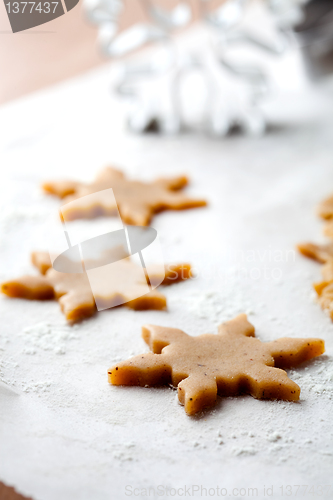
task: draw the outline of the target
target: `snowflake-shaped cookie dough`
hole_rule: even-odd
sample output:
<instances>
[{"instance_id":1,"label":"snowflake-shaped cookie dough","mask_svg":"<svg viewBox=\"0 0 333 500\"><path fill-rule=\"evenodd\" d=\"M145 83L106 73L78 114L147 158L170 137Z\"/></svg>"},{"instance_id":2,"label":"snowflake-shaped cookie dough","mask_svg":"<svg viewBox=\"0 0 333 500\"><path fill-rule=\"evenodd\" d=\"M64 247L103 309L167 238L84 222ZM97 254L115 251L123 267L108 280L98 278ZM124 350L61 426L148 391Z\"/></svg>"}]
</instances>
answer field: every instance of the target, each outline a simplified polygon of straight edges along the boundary
<instances>
[{"instance_id":1,"label":"snowflake-shaped cookie dough","mask_svg":"<svg viewBox=\"0 0 333 500\"><path fill-rule=\"evenodd\" d=\"M317 211L319 216L323 219L328 220L333 218L333 196L330 196L321 202L318 207Z\"/></svg>"},{"instance_id":2,"label":"snowflake-shaped cookie dough","mask_svg":"<svg viewBox=\"0 0 333 500\"><path fill-rule=\"evenodd\" d=\"M297 244L297 248L301 254L318 262L324 264L333 259L333 243L323 244L320 245L311 243L303 243L298 245Z\"/></svg>"},{"instance_id":3,"label":"snowflake-shaped cookie dough","mask_svg":"<svg viewBox=\"0 0 333 500\"><path fill-rule=\"evenodd\" d=\"M107 308L123 304L128 307L137 310L155 309L161 310L167 307L166 296L156 290L152 290L148 293L147 283L140 267L129 258L124 258L117 262L117 267L113 276L108 275L106 280L101 280L93 295L88 278L86 273L64 273L56 271L51 265L49 254L45 252L32 252L32 263L40 270L41 276L24 276L1 284L1 291L8 296L14 298L23 298L33 300L44 300L57 299L67 320L73 323L94 315L97 311L95 299L101 304L105 303ZM162 285L169 285L187 279L191 277L191 266L187 264L166 266L165 275ZM159 269L155 274L153 269L149 276L151 285L154 285L154 278L159 284L162 278Z\"/></svg>"},{"instance_id":4,"label":"snowflake-shaped cookie dough","mask_svg":"<svg viewBox=\"0 0 333 500\"><path fill-rule=\"evenodd\" d=\"M93 182L88 184L72 181L57 181L44 183L42 187L47 193L56 195L64 200L66 204L74 200L83 199L75 203L75 208L62 206L62 215L66 221L84 218L92 218L102 215L113 215L117 214L117 208L106 190L112 187L120 215L124 223L143 226L148 226L154 213L169 209L178 210L206 206L206 201L198 199L192 199L179 192L188 184L188 179L184 176L165 179L158 179L152 182L147 182L130 180L120 171L114 168L108 167L101 171ZM99 191L98 200L91 204L91 198L86 196Z\"/></svg>"},{"instance_id":5,"label":"snowflake-shaped cookie dough","mask_svg":"<svg viewBox=\"0 0 333 500\"><path fill-rule=\"evenodd\" d=\"M285 371L281 369L295 366L324 352L324 342L319 339L302 339L282 338L272 342L263 343L255 338L254 327L249 323L245 314L241 314L232 320L220 325L217 335L208 334L192 337L178 329L151 325L142 327L142 336L153 352L139 355L117 364L108 371L108 380L112 385L145 386L152 386L171 383L178 388L178 396L180 403L184 405L187 414L192 415L215 403L217 396L233 396L243 393L247 393L258 399L269 398L294 401L299 399L300 389L296 383L289 379Z\"/></svg>"},{"instance_id":6,"label":"snowflake-shaped cookie dough","mask_svg":"<svg viewBox=\"0 0 333 500\"><path fill-rule=\"evenodd\" d=\"M325 244L303 243L296 246L301 254L318 262L323 264L321 268L322 280L313 285L317 294L318 302L323 310L327 312L332 320L333 322L333 242L331 241ZM318 215L325 220L324 229L324 234L332 240L333 236L333 195L320 203L317 210Z\"/></svg>"}]
</instances>

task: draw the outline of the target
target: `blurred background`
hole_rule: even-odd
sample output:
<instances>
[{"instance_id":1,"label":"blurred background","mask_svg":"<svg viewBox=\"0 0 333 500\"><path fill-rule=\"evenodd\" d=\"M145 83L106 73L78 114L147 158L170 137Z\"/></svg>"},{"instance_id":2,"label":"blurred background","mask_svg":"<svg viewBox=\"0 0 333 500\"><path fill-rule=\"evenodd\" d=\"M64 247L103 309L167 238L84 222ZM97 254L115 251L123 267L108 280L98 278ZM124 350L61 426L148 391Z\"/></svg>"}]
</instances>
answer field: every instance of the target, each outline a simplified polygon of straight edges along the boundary
<instances>
[{"instance_id":1,"label":"blurred background","mask_svg":"<svg viewBox=\"0 0 333 500\"><path fill-rule=\"evenodd\" d=\"M102 55L97 43L97 27L89 23L83 9L82 0L78 6L66 14L48 23L35 28L14 34L11 30L4 3L0 3L0 66L1 70L0 89L0 103L6 102L49 85L78 74L106 62L107 58ZM299 36L298 40L310 73L317 75L321 73L324 65L326 74L333 71L333 0L263 0L274 8L289 5L302 9L304 17L295 29ZM142 0L124 0L124 7L120 22L120 31L138 23L147 21ZM171 9L180 2L176 0L153 0L160 6ZM195 0L186 0L191 8L194 21L198 16L199 2ZM227 0L208 0L210 8L215 9Z\"/></svg>"},{"instance_id":2,"label":"blurred background","mask_svg":"<svg viewBox=\"0 0 333 500\"><path fill-rule=\"evenodd\" d=\"M82 7L82 2L68 13L48 23L36 28L13 34L11 30L4 3L0 2L0 66L1 70L0 87L0 104L73 76L104 63L108 60L98 50L96 39L97 35L97 28L89 23L85 17ZM125 0L124 15L121 20L121 28L124 29L145 19L145 14L139 0ZM163 0L158 2L168 7L177 4L177 0ZM197 4L195 0L188 0L196 13Z\"/></svg>"}]
</instances>

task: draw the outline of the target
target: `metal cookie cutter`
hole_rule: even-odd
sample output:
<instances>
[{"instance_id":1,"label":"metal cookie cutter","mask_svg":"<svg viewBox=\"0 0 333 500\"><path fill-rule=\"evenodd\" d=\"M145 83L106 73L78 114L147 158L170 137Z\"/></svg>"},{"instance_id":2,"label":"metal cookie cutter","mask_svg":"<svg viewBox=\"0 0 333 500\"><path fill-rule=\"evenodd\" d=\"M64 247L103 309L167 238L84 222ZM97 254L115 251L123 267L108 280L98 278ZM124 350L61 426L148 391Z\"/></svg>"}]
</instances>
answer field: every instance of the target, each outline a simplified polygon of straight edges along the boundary
<instances>
[{"instance_id":1,"label":"metal cookie cutter","mask_svg":"<svg viewBox=\"0 0 333 500\"><path fill-rule=\"evenodd\" d=\"M261 135L265 129L265 120L260 111L260 102L268 88L268 77L264 68L247 62L235 63L228 53L237 46L242 45L254 51L264 52L276 57L285 51L289 44L288 31L295 22L299 21L301 12L298 0L270 0L261 7L274 19L275 31L272 40L263 40L252 30L247 29L243 22L254 3L247 0L227 0L215 7L210 0L198 0L199 14L197 22L202 29L193 45L184 46L176 41L174 34L177 29L189 26L193 20L193 13L187 3L181 2L171 11L163 9L150 0L138 0L147 22L137 24L122 32L117 32L124 4L119 0L84 0L88 18L99 26L98 38L102 51L110 57L124 56L148 44L153 44L154 48L144 60L138 57L122 64L113 90L128 104L128 125L133 131L141 132L153 130L165 133L176 133L187 128L199 128L219 137L225 135L236 125L249 134ZM200 119L189 121L184 116L184 97L181 92L185 81L193 73L199 75L203 84L205 97Z\"/></svg>"}]
</instances>

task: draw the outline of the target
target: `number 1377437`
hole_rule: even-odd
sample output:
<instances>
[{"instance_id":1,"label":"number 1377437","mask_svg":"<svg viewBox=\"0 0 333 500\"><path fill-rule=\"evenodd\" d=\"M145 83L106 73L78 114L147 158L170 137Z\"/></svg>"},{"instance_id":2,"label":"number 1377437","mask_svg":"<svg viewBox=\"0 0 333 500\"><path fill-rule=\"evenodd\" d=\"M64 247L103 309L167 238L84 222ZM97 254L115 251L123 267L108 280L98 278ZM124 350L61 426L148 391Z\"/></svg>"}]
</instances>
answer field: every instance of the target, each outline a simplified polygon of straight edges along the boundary
<instances>
[{"instance_id":1,"label":"number 1377437","mask_svg":"<svg viewBox=\"0 0 333 500\"><path fill-rule=\"evenodd\" d=\"M7 12L12 14L19 13L31 13L36 12L48 14L49 13L55 13L57 8L59 4L59 1L45 2L30 2L22 1L18 2L17 1L11 2L6 3Z\"/></svg>"}]
</instances>

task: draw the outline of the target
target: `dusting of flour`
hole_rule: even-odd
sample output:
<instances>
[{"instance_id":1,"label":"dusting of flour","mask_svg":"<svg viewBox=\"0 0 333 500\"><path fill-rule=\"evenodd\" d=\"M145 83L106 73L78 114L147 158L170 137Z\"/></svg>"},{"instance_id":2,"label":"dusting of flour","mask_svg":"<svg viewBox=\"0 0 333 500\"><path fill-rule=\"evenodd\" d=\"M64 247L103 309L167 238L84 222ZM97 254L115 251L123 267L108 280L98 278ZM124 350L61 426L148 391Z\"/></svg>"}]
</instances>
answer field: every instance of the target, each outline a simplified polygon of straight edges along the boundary
<instances>
[{"instance_id":1,"label":"dusting of flour","mask_svg":"<svg viewBox=\"0 0 333 500\"><path fill-rule=\"evenodd\" d=\"M41 322L23 329L22 335L25 345L22 351L25 354L34 355L38 350L51 351L57 354L66 354L66 346L69 341L78 339L77 331L80 325L69 326L63 323L59 323L55 324L47 322Z\"/></svg>"}]
</instances>

